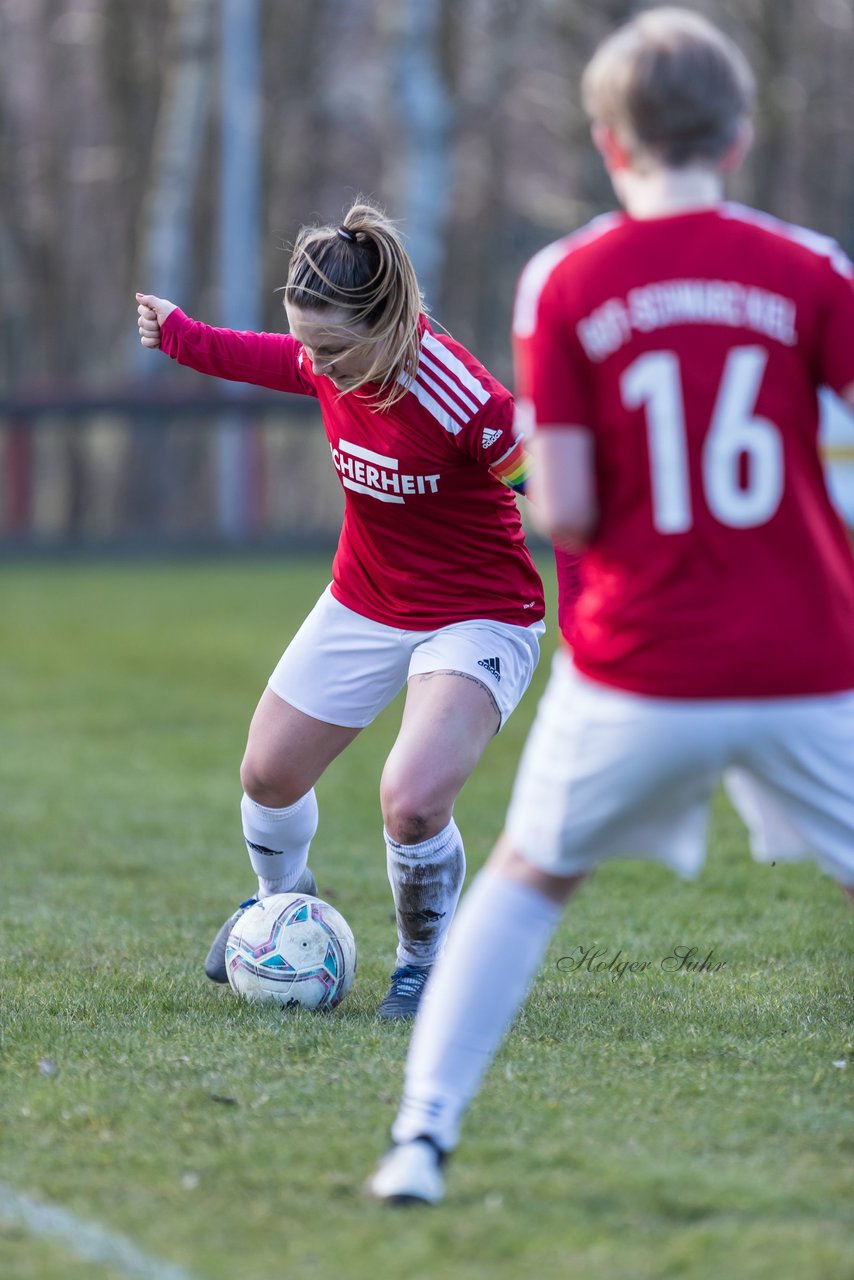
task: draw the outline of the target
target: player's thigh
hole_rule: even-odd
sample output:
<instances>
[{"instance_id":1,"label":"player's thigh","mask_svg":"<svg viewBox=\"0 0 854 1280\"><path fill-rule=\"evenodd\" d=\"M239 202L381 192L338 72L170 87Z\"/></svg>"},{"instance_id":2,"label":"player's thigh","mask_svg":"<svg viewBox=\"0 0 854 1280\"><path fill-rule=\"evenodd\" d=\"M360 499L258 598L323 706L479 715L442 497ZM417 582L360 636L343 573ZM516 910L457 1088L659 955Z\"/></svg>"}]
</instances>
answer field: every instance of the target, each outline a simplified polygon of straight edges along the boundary
<instances>
[{"instance_id":1,"label":"player's thigh","mask_svg":"<svg viewBox=\"0 0 854 1280\"><path fill-rule=\"evenodd\" d=\"M471 620L447 626L421 639L408 633L415 641L409 671L410 689L419 676L432 678L443 672L453 672L483 686L490 695L499 715L498 728L502 728L528 688L539 660L540 640L545 630L542 621L523 627L490 620Z\"/></svg>"},{"instance_id":2,"label":"player's thigh","mask_svg":"<svg viewBox=\"0 0 854 1280\"><path fill-rule=\"evenodd\" d=\"M282 700L309 717L335 725L359 729L370 723L405 685L411 650L399 630L373 621L355 613L338 602L327 588L288 646L270 677L269 686Z\"/></svg>"},{"instance_id":3,"label":"player's thigh","mask_svg":"<svg viewBox=\"0 0 854 1280\"><path fill-rule=\"evenodd\" d=\"M268 687L263 693L251 721L246 749L241 767L241 779L244 790L254 799L271 807L285 807L294 803L314 785L328 766L361 731L357 728L328 723L309 716L284 701Z\"/></svg>"},{"instance_id":4,"label":"player's thigh","mask_svg":"<svg viewBox=\"0 0 854 1280\"><path fill-rule=\"evenodd\" d=\"M449 819L454 800L476 765L491 738L500 730L528 687L539 659L539 642L545 626L541 621L525 628L489 620L475 620L450 625L428 634L406 633L412 647L405 707L400 732L384 769L381 790L384 816L395 816L400 823L421 818L431 830Z\"/></svg>"},{"instance_id":5,"label":"player's thigh","mask_svg":"<svg viewBox=\"0 0 854 1280\"><path fill-rule=\"evenodd\" d=\"M641 697L579 678L566 654L559 653L520 762L507 819L507 832L519 852L534 864L553 874L571 875L592 868L605 856L652 857L685 876L697 875L704 859L709 800L725 761L725 722L717 710L692 703Z\"/></svg>"},{"instance_id":6,"label":"player's thigh","mask_svg":"<svg viewBox=\"0 0 854 1280\"><path fill-rule=\"evenodd\" d=\"M444 671L415 676L409 681L400 730L384 767L381 783L381 801L386 825L391 829L411 828L410 839L425 839L448 822L455 798L473 770L488 743L498 730L500 718L492 693L479 681L467 674Z\"/></svg>"},{"instance_id":7,"label":"player's thigh","mask_svg":"<svg viewBox=\"0 0 854 1280\"><path fill-rule=\"evenodd\" d=\"M767 704L757 712L755 726L739 750L734 768L725 777L727 791L750 831L753 856L760 860L796 860L811 855L838 883L854 887L854 692L810 698L789 699Z\"/></svg>"}]
</instances>

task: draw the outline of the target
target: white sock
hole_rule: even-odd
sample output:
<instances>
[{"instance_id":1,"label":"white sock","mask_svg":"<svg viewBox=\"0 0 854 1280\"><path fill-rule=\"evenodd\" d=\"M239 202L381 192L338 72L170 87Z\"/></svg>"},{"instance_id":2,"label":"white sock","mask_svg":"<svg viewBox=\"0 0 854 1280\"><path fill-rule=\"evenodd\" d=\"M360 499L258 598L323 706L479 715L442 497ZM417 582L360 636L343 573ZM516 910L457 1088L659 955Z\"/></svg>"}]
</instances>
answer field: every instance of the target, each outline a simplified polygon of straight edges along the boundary
<instances>
[{"instance_id":1,"label":"white sock","mask_svg":"<svg viewBox=\"0 0 854 1280\"><path fill-rule=\"evenodd\" d=\"M315 793L313 788L291 806L280 809L266 808L244 794L241 803L243 832L251 864L258 878L260 898L287 892L295 887L307 864L309 846L318 826L318 807Z\"/></svg>"},{"instance_id":2,"label":"white sock","mask_svg":"<svg viewBox=\"0 0 854 1280\"><path fill-rule=\"evenodd\" d=\"M431 965L439 954L458 901L465 875L465 854L460 833L453 819L442 831L425 841L409 845L397 843L384 831L387 853L387 871L395 903L398 934L397 964Z\"/></svg>"},{"instance_id":3,"label":"white sock","mask_svg":"<svg viewBox=\"0 0 854 1280\"><path fill-rule=\"evenodd\" d=\"M445 950L430 976L415 1024L407 1060L404 1095L391 1133L396 1142L410 1141L422 1133L428 1135L445 1151L456 1146L461 1118L523 1000L538 969L563 908L533 889L484 869L474 880L451 930Z\"/></svg>"}]
</instances>

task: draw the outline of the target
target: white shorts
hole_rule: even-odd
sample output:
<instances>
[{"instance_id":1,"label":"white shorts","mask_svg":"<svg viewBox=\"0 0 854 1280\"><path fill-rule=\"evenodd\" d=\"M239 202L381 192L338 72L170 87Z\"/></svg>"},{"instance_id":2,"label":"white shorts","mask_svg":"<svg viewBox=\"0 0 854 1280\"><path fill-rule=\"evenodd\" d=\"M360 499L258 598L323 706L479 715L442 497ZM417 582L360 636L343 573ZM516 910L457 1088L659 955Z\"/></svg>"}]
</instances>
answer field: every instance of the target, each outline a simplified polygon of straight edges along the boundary
<instances>
[{"instance_id":1,"label":"white shorts","mask_svg":"<svg viewBox=\"0 0 854 1280\"><path fill-rule=\"evenodd\" d=\"M524 627L488 620L465 621L430 631L408 631L384 625L357 614L336 600L328 586L284 653L269 680L269 687L286 702L308 715L327 723L356 728L365 727L390 703L411 676L445 670L467 674L483 685L494 699L502 727L528 687L539 659L539 639L546 629L543 621Z\"/></svg>"},{"instance_id":2,"label":"white shorts","mask_svg":"<svg viewBox=\"0 0 854 1280\"><path fill-rule=\"evenodd\" d=\"M811 857L840 884L854 887L854 692L772 700L673 700L639 696L595 683L579 675L565 652L558 653L519 767L506 825L514 845L531 863L552 874L571 875L612 856L652 858L688 878L696 877L704 863L710 798L720 779L749 830L752 855L759 861L792 861Z\"/></svg>"}]
</instances>

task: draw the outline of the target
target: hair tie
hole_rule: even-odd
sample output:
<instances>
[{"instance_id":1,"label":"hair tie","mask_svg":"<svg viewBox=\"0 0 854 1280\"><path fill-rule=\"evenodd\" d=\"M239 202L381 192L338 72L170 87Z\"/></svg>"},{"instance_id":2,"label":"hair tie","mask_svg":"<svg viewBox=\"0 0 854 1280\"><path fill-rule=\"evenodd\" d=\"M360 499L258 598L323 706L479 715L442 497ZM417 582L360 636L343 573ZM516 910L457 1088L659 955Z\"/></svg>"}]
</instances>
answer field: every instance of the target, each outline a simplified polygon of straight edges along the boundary
<instances>
[{"instance_id":1,"label":"hair tie","mask_svg":"<svg viewBox=\"0 0 854 1280\"><path fill-rule=\"evenodd\" d=\"M341 239L351 243L356 243L356 235L348 228L342 225L337 228L337 234Z\"/></svg>"}]
</instances>

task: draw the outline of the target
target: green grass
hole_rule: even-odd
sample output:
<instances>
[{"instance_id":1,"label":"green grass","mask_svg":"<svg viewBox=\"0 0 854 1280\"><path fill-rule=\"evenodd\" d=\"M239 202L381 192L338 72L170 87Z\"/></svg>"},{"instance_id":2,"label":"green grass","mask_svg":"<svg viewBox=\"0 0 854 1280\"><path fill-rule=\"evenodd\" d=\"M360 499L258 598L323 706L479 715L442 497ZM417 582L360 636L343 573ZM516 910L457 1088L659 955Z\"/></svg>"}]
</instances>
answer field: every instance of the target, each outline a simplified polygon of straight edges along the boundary
<instances>
[{"instance_id":1,"label":"green grass","mask_svg":"<svg viewBox=\"0 0 854 1280\"><path fill-rule=\"evenodd\" d=\"M360 945L359 970L352 995L333 1015L286 1015L242 1004L201 977L200 959L225 910L253 884L239 835L237 770L249 716L279 653L326 580L325 565L285 563L19 567L0 571L0 994L0 1181L129 1238L146 1253L184 1267L198 1280L259 1280L270 1275L355 1280L516 1280L518 1276L672 1280L839 1280L854 1275L852 1130L851 917L840 893L810 866L761 868L748 861L743 829L721 800L715 811L709 865L698 885L684 885L655 867L621 863L603 868L572 902L529 1001L468 1117L443 1206L427 1212L386 1211L361 1199L358 1186L381 1151L398 1096L409 1029L373 1018L393 962L394 934L376 794L381 765L396 732L400 707L392 707L330 770L318 787L322 819L312 858L322 893L346 913ZM530 695L464 791L456 809L473 869L481 863L501 825L508 788L536 699ZM66 1247L0 1222L0 1272L6 1280L125 1280L122 1270L80 1262ZM593 945L651 965L642 973L570 972L559 959ZM681 943L726 963L717 973L667 973L659 962Z\"/></svg>"}]
</instances>

